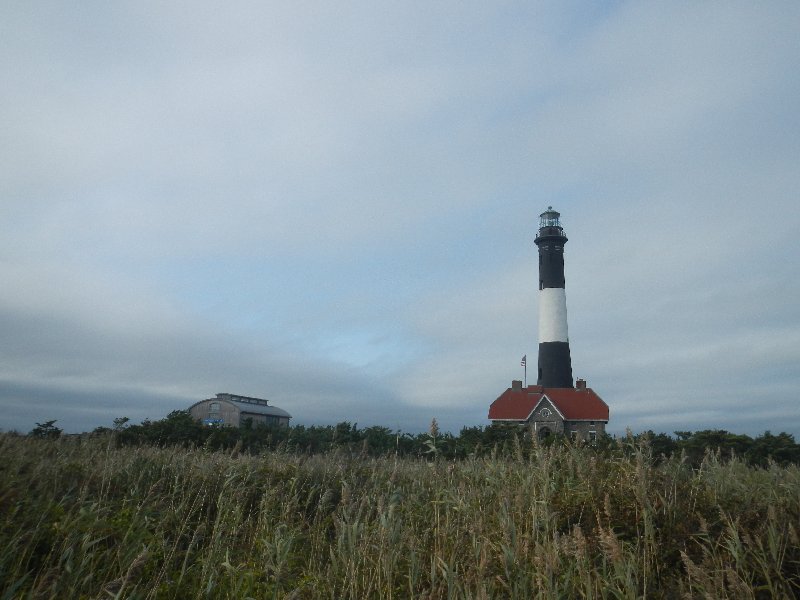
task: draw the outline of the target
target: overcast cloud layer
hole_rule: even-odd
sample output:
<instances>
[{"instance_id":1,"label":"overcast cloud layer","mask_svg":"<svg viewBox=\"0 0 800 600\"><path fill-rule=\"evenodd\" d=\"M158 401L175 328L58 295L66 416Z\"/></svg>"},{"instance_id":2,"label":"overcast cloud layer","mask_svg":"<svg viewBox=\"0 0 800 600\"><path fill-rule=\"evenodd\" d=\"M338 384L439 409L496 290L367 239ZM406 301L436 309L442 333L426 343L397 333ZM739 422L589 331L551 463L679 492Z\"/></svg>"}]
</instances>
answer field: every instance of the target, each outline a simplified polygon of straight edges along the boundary
<instances>
[{"instance_id":1,"label":"overcast cloud layer","mask_svg":"<svg viewBox=\"0 0 800 600\"><path fill-rule=\"evenodd\" d=\"M797 388L800 383L800 198L800 5L796 2L543 3L199 2L22 2L0 7L0 406L0 429L30 430L35 422L54 419L68 431L88 431L121 416L155 419L222 391L268 398L306 425L348 421L411 431L423 430L434 416L446 430L485 424L489 404L522 373L522 354L534 365L537 349L537 261L534 240L539 214L550 205L560 211L567 231L566 278L573 368L611 407L610 431L726 429L755 435L768 429L800 434Z\"/></svg>"}]
</instances>

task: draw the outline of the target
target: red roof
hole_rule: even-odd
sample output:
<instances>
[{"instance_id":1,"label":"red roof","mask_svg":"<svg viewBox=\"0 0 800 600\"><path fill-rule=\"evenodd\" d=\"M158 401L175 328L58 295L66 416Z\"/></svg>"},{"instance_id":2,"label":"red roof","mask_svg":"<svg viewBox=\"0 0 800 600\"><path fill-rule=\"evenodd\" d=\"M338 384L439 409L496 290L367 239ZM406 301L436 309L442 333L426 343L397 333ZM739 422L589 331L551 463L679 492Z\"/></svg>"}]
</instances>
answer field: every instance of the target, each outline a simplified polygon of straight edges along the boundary
<instances>
[{"instance_id":1,"label":"red roof","mask_svg":"<svg viewBox=\"0 0 800 600\"><path fill-rule=\"evenodd\" d=\"M523 389L516 390L510 387L490 405L488 419L493 420L508 420L523 421L528 420L538 403L546 396L561 414L565 420L582 420L609 421L609 407L591 388L578 389L572 388L545 388L533 385Z\"/></svg>"}]
</instances>

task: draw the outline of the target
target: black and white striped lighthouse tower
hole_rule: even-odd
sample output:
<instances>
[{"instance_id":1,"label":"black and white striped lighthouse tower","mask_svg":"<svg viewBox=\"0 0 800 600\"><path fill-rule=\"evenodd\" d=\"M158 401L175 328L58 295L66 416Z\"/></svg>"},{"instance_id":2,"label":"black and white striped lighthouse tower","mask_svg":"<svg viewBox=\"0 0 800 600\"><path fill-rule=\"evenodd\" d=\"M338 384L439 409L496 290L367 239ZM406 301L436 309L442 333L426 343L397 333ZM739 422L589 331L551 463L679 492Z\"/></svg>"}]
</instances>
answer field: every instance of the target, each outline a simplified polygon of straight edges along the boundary
<instances>
[{"instance_id":1,"label":"black and white striped lighthouse tower","mask_svg":"<svg viewBox=\"0 0 800 600\"><path fill-rule=\"evenodd\" d=\"M560 213L549 207L540 216L540 223L535 242L538 247L539 259L539 340L537 385L558 388L573 388L571 360L568 336L564 267L564 245L568 240L560 223Z\"/></svg>"}]
</instances>

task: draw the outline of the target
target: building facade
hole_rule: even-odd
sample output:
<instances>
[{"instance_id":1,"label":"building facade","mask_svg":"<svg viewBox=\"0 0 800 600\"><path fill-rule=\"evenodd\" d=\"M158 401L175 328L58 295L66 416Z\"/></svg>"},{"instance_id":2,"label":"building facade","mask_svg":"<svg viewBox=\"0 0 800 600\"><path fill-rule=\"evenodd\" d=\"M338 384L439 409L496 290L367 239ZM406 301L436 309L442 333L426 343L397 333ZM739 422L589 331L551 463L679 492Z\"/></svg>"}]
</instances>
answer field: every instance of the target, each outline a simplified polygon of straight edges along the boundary
<instances>
[{"instance_id":1,"label":"building facade","mask_svg":"<svg viewBox=\"0 0 800 600\"><path fill-rule=\"evenodd\" d=\"M215 397L197 402L189 408L190 415L195 419L207 425L227 426L240 427L249 422L254 426L258 425L277 426L288 426L291 415L287 412L275 406L269 405L269 400L226 393L218 393Z\"/></svg>"},{"instance_id":2,"label":"building facade","mask_svg":"<svg viewBox=\"0 0 800 600\"><path fill-rule=\"evenodd\" d=\"M490 405L489 418L492 422L518 423L529 427L540 439L553 435L563 435L575 440L591 442L604 435L609 418L609 407L591 388L586 387L586 381L579 379L575 388L547 388L537 385L531 385L524 389L521 381L513 381L511 386Z\"/></svg>"}]
</instances>

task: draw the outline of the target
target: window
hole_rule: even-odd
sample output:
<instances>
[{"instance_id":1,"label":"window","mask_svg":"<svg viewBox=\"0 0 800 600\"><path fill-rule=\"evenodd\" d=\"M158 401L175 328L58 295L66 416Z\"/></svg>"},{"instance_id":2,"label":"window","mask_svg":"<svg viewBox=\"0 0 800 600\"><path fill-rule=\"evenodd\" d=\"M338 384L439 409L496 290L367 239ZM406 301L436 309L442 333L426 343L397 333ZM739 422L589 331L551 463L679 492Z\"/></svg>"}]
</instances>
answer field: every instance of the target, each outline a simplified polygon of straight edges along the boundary
<instances>
[{"instance_id":1,"label":"window","mask_svg":"<svg viewBox=\"0 0 800 600\"><path fill-rule=\"evenodd\" d=\"M211 402L209 410L212 411L219 411L220 409L220 403L218 402Z\"/></svg>"},{"instance_id":2,"label":"window","mask_svg":"<svg viewBox=\"0 0 800 600\"><path fill-rule=\"evenodd\" d=\"M597 435L595 431L590 431L589 434L589 439L591 443L595 443L597 439Z\"/></svg>"},{"instance_id":3,"label":"window","mask_svg":"<svg viewBox=\"0 0 800 600\"><path fill-rule=\"evenodd\" d=\"M572 441L577 441L577 434L579 433L575 430L571 430L573 431L570 431L570 436Z\"/></svg>"}]
</instances>

